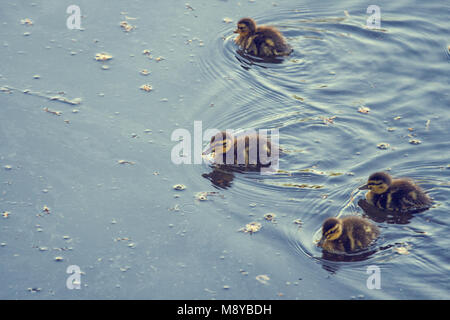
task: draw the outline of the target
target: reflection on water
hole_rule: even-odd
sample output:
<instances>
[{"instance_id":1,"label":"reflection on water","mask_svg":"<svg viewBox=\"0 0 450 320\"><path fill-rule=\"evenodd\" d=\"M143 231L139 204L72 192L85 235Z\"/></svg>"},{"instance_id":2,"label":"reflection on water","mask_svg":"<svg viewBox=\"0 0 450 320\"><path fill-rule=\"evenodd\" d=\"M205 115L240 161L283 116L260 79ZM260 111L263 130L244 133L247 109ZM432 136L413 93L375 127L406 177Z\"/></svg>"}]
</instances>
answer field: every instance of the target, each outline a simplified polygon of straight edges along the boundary
<instances>
[{"instance_id":1,"label":"reflection on water","mask_svg":"<svg viewBox=\"0 0 450 320\"><path fill-rule=\"evenodd\" d=\"M218 167L213 167L213 170L209 173L205 173L201 176L209 180L215 187L223 189L227 189L227 188L231 187L233 179L234 179L234 174L229 168L223 167L224 168Z\"/></svg>"},{"instance_id":2,"label":"reflection on water","mask_svg":"<svg viewBox=\"0 0 450 320\"><path fill-rule=\"evenodd\" d=\"M429 207L405 211L397 211L383 210L376 207L370 204L364 199L359 199L358 204L364 211L369 218L376 222L380 223L385 222L389 224L409 224L414 215L418 213L423 212L429 209Z\"/></svg>"}]
</instances>

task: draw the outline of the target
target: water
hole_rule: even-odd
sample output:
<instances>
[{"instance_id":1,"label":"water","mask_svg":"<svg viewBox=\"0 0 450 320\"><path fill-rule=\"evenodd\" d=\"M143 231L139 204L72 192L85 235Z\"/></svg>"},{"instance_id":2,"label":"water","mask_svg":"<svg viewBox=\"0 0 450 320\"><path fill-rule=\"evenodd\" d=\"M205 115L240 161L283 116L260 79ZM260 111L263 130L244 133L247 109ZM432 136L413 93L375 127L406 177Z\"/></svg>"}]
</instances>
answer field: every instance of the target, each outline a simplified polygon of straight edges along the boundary
<instances>
[{"instance_id":1,"label":"water","mask_svg":"<svg viewBox=\"0 0 450 320\"><path fill-rule=\"evenodd\" d=\"M67 4L57 1L5 2L0 12L1 31L0 122L0 212L10 212L0 220L0 297L4 299L214 299L449 299L448 209L449 187L449 95L448 7L439 2L381 1L381 30L366 29L366 5L352 3L276 1L276 6L270 2L191 1L188 6L179 2L151 3L137 0L126 4L80 1L82 31L65 28ZM407 225L377 221L382 233L370 254L357 261L327 261L315 244L323 221L328 217L363 213L356 203L364 194L356 190L373 171L389 169L393 175L413 177L435 200L434 208L413 216ZM254 172L215 173L209 165L174 165L169 155L177 142L170 140L173 130L183 128L191 131L193 142L195 120L202 121L202 129L278 128L283 151L278 175L262 176ZM294 49L293 54L279 63L260 62L238 54L233 42L235 22L244 16L252 16L258 23L278 26ZM68 290L66 284L68 265L78 265L81 269L81 290ZM381 269L381 289L367 289L367 267L375 265ZM262 229L252 235L237 231L253 220L262 223ZM49 100L58 94L71 101L81 97L81 105ZM114 59L103 62L94 59L98 52L110 53ZM137 28L127 33L118 25L125 20ZM265 213L276 213L275 222L264 221ZM154 89L148 93L138 88L149 83ZM225 182L213 184L211 174L219 176ZM258 282L257 275L268 275L267 283ZM20 23L25 17L33 20L31 27ZM388 150L377 149L378 143L389 143ZM185 184L183 192L173 189L174 184ZM368 115L357 111L360 107L370 107ZM148 77L140 74L142 68L150 71ZM207 201L197 199L202 191ZM151 60L143 50L150 50ZM301 226L292 222L300 218Z\"/></svg>"}]
</instances>

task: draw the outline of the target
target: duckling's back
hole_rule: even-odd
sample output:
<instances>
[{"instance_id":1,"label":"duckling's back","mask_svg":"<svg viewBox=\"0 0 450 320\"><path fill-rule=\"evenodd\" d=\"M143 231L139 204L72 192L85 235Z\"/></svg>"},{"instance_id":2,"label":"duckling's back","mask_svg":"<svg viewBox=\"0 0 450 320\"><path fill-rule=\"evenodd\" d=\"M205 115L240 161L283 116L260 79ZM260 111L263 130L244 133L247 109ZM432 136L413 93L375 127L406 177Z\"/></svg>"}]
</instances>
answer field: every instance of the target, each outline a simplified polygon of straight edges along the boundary
<instances>
[{"instance_id":1,"label":"duckling's back","mask_svg":"<svg viewBox=\"0 0 450 320\"><path fill-rule=\"evenodd\" d=\"M276 29L272 27L268 26L261 26L257 28L253 41L258 49L261 55L263 54L267 56L275 55L288 55L292 52L292 48L286 43L282 34Z\"/></svg>"},{"instance_id":2,"label":"duckling's back","mask_svg":"<svg viewBox=\"0 0 450 320\"><path fill-rule=\"evenodd\" d=\"M377 202L379 207L396 211L412 209L425 207L431 205L431 199L419 186L415 185L413 181L408 179L395 179L392 183L388 191L380 196Z\"/></svg>"},{"instance_id":3,"label":"duckling's back","mask_svg":"<svg viewBox=\"0 0 450 320\"><path fill-rule=\"evenodd\" d=\"M344 228L344 235L348 238L344 240L344 245L347 252L357 249L365 248L369 246L373 240L377 238L379 234L379 230L378 227L366 219L358 217L348 216L350 217L344 217L342 221Z\"/></svg>"}]
</instances>

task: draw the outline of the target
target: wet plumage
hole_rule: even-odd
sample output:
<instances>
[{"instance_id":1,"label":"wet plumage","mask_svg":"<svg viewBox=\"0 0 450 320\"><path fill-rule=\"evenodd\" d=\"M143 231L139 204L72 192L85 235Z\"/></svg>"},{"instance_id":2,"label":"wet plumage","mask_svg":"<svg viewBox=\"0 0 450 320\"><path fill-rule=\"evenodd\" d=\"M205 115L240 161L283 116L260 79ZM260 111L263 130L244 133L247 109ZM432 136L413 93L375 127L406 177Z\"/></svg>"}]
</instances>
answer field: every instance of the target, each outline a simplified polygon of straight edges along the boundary
<instances>
[{"instance_id":1,"label":"wet plumage","mask_svg":"<svg viewBox=\"0 0 450 320\"><path fill-rule=\"evenodd\" d=\"M388 174L384 172L376 172L369 177L367 184L359 188L362 190L368 189L369 191L366 195L366 199L368 203L378 208L393 211L405 211L419 209L430 206L432 201L430 197L418 186L409 178L394 179Z\"/></svg>"},{"instance_id":2,"label":"wet plumage","mask_svg":"<svg viewBox=\"0 0 450 320\"><path fill-rule=\"evenodd\" d=\"M322 237L318 245L323 248L324 251L331 253L352 253L366 248L378 237L379 233L378 227L365 218L354 216L349 216L340 219L338 218L329 218L324 221L322 228Z\"/></svg>"},{"instance_id":3,"label":"wet plumage","mask_svg":"<svg viewBox=\"0 0 450 320\"><path fill-rule=\"evenodd\" d=\"M275 27L267 26L257 26L254 20L250 18L243 18L237 23L237 28L234 32L240 35L234 40L241 48L251 55L259 57L271 57L284 56L288 55L292 52L292 48L287 44L282 34Z\"/></svg>"},{"instance_id":4,"label":"wet plumage","mask_svg":"<svg viewBox=\"0 0 450 320\"><path fill-rule=\"evenodd\" d=\"M209 146L203 153L203 155L212 154L213 157L216 164L258 168L263 167L268 167L274 164L271 162L277 160L279 153L279 148L272 143L270 137L253 132L244 132L233 136L225 131L223 131L211 138Z\"/></svg>"}]
</instances>

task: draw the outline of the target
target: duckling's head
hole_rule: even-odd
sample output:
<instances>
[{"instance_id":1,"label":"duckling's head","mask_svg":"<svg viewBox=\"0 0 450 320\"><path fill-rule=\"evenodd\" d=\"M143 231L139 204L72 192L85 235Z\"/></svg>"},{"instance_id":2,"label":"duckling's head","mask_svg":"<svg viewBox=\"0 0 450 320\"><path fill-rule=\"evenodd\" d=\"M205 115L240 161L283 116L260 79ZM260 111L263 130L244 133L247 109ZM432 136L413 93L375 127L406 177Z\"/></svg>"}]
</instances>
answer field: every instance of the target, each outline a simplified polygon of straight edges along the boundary
<instances>
[{"instance_id":1,"label":"duckling's head","mask_svg":"<svg viewBox=\"0 0 450 320\"><path fill-rule=\"evenodd\" d=\"M321 246L325 240L333 241L334 240L338 239L342 234L343 230L343 226L341 220L333 217L325 220L322 227L322 237L319 243L319 246Z\"/></svg>"},{"instance_id":2,"label":"duckling's head","mask_svg":"<svg viewBox=\"0 0 450 320\"><path fill-rule=\"evenodd\" d=\"M392 179L390 175L384 172L376 172L369 177L367 184L364 185L359 188L361 190L370 189L373 193L377 194L381 194L386 192L389 188L392 183Z\"/></svg>"},{"instance_id":3,"label":"duckling's head","mask_svg":"<svg viewBox=\"0 0 450 320\"><path fill-rule=\"evenodd\" d=\"M214 153L216 155L214 156L219 156L223 154L226 154L231 148L233 144L233 137L225 131L222 131L211 138L209 148L203 152L203 155L206 155L210 153Z\"/></svg>"},{"instance_id":4,"label":"duckling's head","mask_svg":"<svg viewBox=\"0 0 450 320\"><path fill-rule=\"evenodd\" d=\"M241 36L246 36L255 33L256 29L256 24L254 20L250 18L243 18L237 22L237 28L234 32L234 33L238 33Z\"/></svg>"}]
</instances>

